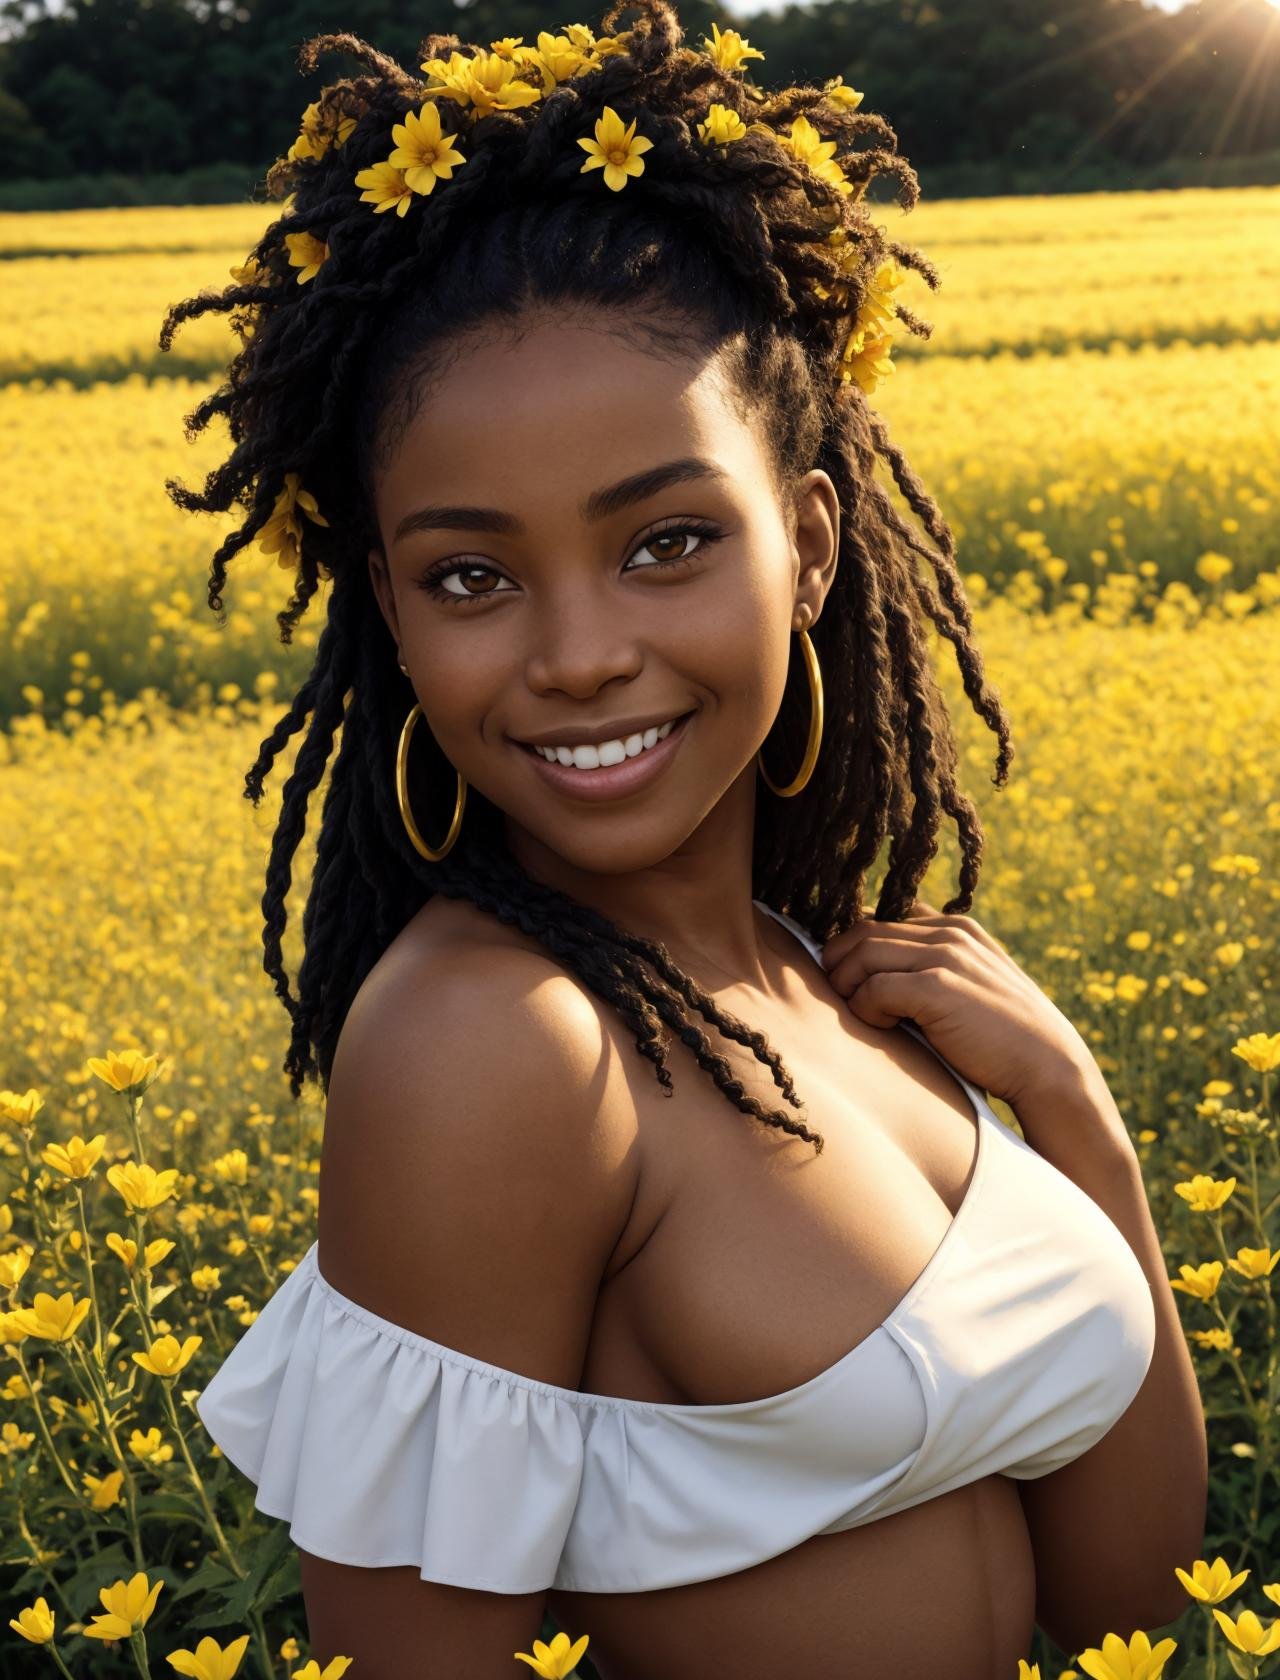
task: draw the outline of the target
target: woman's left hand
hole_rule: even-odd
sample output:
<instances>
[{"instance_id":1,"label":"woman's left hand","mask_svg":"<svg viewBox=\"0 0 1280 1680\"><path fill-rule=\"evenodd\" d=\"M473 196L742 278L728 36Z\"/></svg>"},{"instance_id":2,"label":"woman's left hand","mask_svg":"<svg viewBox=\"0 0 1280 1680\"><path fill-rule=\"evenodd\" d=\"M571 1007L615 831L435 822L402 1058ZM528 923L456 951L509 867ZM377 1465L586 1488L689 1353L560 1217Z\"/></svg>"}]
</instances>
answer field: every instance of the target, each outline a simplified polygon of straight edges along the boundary
<instances>
[{"instance_id":1,"label":"woman's left hand","mask_svg":"<svg viewBox=\"0 0 1280 1680\"><path fill-rule=\"evenodd\" d=\"M987 930L970 915L944 914L918 899L904 922L878 922L870 915L826 943L821 956L833 989L848 1000L850 1008L870 1026L891 1027L904 1018L915 1023L941 1055L974 1084L1018 1108L1086 1077L1098 1078L1097 1065L1081 1034Z\"/></svg>"}]
</instances>

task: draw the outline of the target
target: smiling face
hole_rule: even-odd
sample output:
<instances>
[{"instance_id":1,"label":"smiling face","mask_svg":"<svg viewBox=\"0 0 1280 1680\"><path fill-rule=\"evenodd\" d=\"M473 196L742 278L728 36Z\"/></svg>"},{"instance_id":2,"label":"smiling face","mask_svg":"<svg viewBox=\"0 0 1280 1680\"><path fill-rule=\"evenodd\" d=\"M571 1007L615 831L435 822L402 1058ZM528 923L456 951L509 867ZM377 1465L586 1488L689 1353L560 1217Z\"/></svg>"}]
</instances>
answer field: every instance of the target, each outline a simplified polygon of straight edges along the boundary
<instances>
[{"instance_id":1,"label":"smiling face","mask_svg":"<svg viewBox=\"0 0 1280 1680\"><path fill-rule=\"evenodd\" d=\"M680 360L620 339L606 315L583 315L572 323L539 317L517 336L476 332L437 378L373 486L382 548L369 552L370 577L433 736L453 766L505 814L508 846L528 872L571 891L579 874L614 875L655 867L715 824L732 826L748 847L754 811L756 754L782 702L793 632L815 622L834 574L839 509L831 480L818 470L787 487L777 485L762 418L745 418L716 356L696 349Z\"/></svg>"}]
</instances>

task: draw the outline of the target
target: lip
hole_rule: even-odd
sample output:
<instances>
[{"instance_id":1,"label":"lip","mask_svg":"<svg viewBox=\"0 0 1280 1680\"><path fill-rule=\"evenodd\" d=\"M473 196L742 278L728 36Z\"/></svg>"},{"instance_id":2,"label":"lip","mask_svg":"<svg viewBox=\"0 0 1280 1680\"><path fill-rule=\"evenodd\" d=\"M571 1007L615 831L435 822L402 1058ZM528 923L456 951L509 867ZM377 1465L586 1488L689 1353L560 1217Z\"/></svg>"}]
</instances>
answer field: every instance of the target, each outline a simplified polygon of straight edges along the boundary
<instances>
[{"instance_id":1,"label":"lip","mask_svg":"<svg viewBox=\"0 0 1280 1680\"><path fill-rule=\"evenodd\" d=\"M644 732L650 728L661 727L672 720L672 714L667 713L657 716L637 717L608 720L597 726L579 724L541 734L535 738L510 737L522 746L572 747L585 742L601 742L613 739L625 740L630 735Z\"/></svg>"},{"instance_id":2,"label":"lip","mask_svg":"<svg viewBox=\"0 0 1280 1680\"><path fill-rule=\"evenodd\" d=\"M620 764L589 770L553 763L542 757L532 746L517 744L516 750L532 763L534 770L555 790L581 800L602 801L626 796L646 787L658 777L677 752L695 712L689 712L676 722L667 736L635 757L626 759Z\"/></svg>"}]
</instances>

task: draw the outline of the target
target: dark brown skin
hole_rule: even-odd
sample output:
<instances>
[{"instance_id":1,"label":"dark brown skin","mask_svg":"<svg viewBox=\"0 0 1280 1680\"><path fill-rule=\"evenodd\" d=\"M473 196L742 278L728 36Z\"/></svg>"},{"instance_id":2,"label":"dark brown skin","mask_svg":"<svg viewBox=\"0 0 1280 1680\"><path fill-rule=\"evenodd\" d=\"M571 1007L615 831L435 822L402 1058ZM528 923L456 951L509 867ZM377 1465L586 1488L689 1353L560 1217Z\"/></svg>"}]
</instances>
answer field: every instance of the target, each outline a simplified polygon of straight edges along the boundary
<instances>
[{"instance_id":1,"label":"dark brown skin","mask_svg":"<svg viewBox=\"0 0 1280 1680\"><path fill-rule=\"evenodd\" d=\"M397 1323L508 1370L589 1393L700 1404L765 1397L809 1381L870 1335L902 1299L940 1242L968 1186L976 1143L973 1105L951 1075L906 1032L861 1021L791 934L752 906L750 866L758 749L780 705L792 632L817 621L834 572L839 509L825 473L777 486L764 440L726 393L712 360L662 360L595 328L543 320L519 343L481 338L440 378L377 488L384 552L370 554L370 576L432 730L451 762L507 814L508 844L527 870L667 948L716 1001L762 1030L790 1068L825 1153L736 1112L678 1043L670 1049L675 1095L666 1099L620 1017L563 973L540 945L460 901L431 899L368 976L344 1028L330 1085L321 1180L320 1266L332 1285ZM768 1680L878 1674L980 1680L1015 1673L1034 1626L1035 1568L1015 1483L996 1475L882 1521L808 1542L741 1573L653 1593L501 1595L422 1581L413 1567L362 1569L301 1554L314 1656L356 1655L361 1680L404 1674L493 1678L533 1671L513 1658L538 1638L544 1602L609 1680ZM592 805L550 789L512 739L579 724L583 741L612 736L611 719L662 719L696 711L668 768L638 794ZM578 511L590 492L677 459L708 460L725 476L691 479L594 523ZM399 520L425 505L499 509L523 522L518 536L436 529L392 541ZM486 600L434 600L416 580L442 557L493 570L454 574L491 590ZM778 1092L748 1050L718 1045L752 1093L773 1104ZM688 517L724 531L714 544L653 535ZM652 560L686 548L693 564L652 569Z\"/></svg>"}]
</instances>

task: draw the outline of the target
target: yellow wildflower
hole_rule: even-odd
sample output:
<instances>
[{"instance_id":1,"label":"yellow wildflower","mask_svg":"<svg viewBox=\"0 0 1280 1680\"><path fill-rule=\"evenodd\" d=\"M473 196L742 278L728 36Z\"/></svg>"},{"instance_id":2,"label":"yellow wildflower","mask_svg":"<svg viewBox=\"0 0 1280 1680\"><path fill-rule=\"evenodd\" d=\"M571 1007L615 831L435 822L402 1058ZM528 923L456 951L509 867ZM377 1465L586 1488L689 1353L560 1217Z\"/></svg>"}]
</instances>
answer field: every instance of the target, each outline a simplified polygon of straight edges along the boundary
<instances>
[{"instance_id":1,"label":"yellow wildflower","mask_svg":"<svg viewBox=\"0 0 1280 1680\"><path fill-rule=\"evenodd\" d=\"M836 186L841 193L848 196L854 188L835 159L836 141L823 141L819 131L802 115L793 120L789 135L777 137L780 143L820 178Z\"/></svg>"},{"instance_id":2,"label":"yellow wildflower","mask_svg":"<svg viewBox=\"0 0 1280 1680\"><path fill-rule=\"evenodd\" d=\"M130 1450L140 1461L159 1464L172 1460L174 1448L169 1444L165 1443L158 1427L152 1425L145 1433L135 1427L127 1442Z\"/></svg>"},{"instance_id":3,"label":"yellow wildflower","mask_svg":"<svg viewBox=\"0 0 1280 1680\"><path fill-rule=\"evenodd\" d=\"M155 1071L159 1061L156 1055L145 1056L135 1049L119 1051L111 1050L105 1058L88 1058L87 1065L90 1071L100 1077L114 1090L121 1092L143 1084Z\"/></svg>"},{"instance_id":4,"label":"yellow wildflower","mask_svg":"<svg viewBox=\"0 0 1280 1680\"><path fill-rule=\"evenodd\" d=\"M1077 1665L1093 1680L1135 1680L1138 1675L1144 1680L1159 1680L1169 1658L1177 1648L1177 1642L1171 1638L1163 1639L1153 1648L1145 1632L1136 1631L1128 1643L1112 1632L1104 1637L1101 1649L1087 1648L1076 1656Z\"/></svg>"},{"instance_id":5,"label":"yellow wildflower","mask_svg":"<svg viewBox=\"0 0 1280 1680\"><path fill-rule=\"evenodd\" d=\"M712 37L703 37L704 48L722 71L731 72L740 68L746 60L753 58L763 60L765 54L751 47L745 38L737 30L729 29L722 32L714 22L712 28Z\"/></svg>"},{"instance_id":6,"label":"yellow wildflower","mask_svg":"<svg viewBox=\"0 0 1280 1680\"><path fill-rule=\"evenodd\" d=\"M328 245L308 231L283 235L288 252L288 259L291 265L299 269L296 283L301 284L315 277L323 263L328 259Z\"/></svg>"},{"instance_id":7,"label":"yellow wildflower","mask_svg":"<svg viewBox=\"0 0 1280 1680\"><path fill-rule=\"evenodd\" d=\"M10 1289L17 1285L25 1274L35 1251L31 1245L24 1245L6 1254L0 1254L0 1288Z\"/></svg>"},{"instance_id":8,"label":"yellow wildflower","mask_svg":"<svg viewBox=\"0 0 1280 1680\"><path fill-rule=\"evenodd\" d=\"M91 1309L91 1300L87 1297L76 1303L69 1290L56 1298L48 1292L40 1291L35 1294L33 1307L15 1308L8 1316L9 1321L30 1336L57 1342L67 1341L74 1335Z\"/></svg>"},{"instance_id":9,"label":"yellow wildflower","mask_svg":"<svg viewBox=\"0 0 1280 1680\"><path fill-rule=\"evenodd\" d=\"M165 1334L157 1338L145 1352L134 1351L131 1356L136 1363L154 1375L164 1378L175 1378L186 1366L203 1340L202 1336L195 1334L190 1335L180 1344L172 1334Z\"/></svg>"},{"instance_id":10,"label":"yellow wildflower","mask_svg":"<svg viewBox=\"0 0 1280 1680\"><path fill-rule=\"evenodd\" d=\"M567 1634L559 1630L549 1646L541 1640L533 1640L533 1654L521 1652L512 1653L516 1659L525 1661L544 1680L563 1680L570 1675L587 1648L590 1636L584 1635L571 1644Z\"/></svg>"},{"instance_id":11,"label":"yellow wildflower","mask_svg":"<svg viewBox=\"0 0 1280 1680\"><path fill-rule=\"evenodd\" d=\"M229 269L230 276L240 284L249 285L270 279L270 273L261 268L256 257L251 254L243 265L233 266Z\"/></svg>"},{"instance_id":12,"label":"yellow wildflower","mask_svg":"<svg viewBox=\"0 0 1280 1680\"><path fill-rule=\"evenodd\" d=\"M1211 1605L1220 1602L1238 1590L1250 1573L1249 1568L1233 1574L1225 1559L1218 1555L1211 1566L1200 1559L1194 1562L1190 1576L1176 1565L1173 1571L1189 1594L1199 1602Z\"/></svg>"},{"instance_id":13,"label":"yellow wildflower","mask_svg":"<svg viewBox=\"0 0 1280 1680\"><path fill-rule=\"evenodd\" d=\"M323 116L318 101L307 105L301 120L301 131L285 156L291 160L310 158L321 159L331 146L342 147L356 125L356 118L331 112Z\"/></svg>"},{"instance_id":14,"label":"yellow wildflower","mask_svg":"<svg viewBox=\"0 0 1280 1680\"><path fill-rule=\"evenodd\" d=\"M258 548L266 554L277 554L277 564L281 569L290 570L296 566L300 558L303 529L297 511L300 507L314 523L327 527L330 523L319 511L314 496L301 487L300 474L291 472L285 474L285 485L279 493L270 516L258 533Z\"/></svg>"},{"instance_id":15,"label":"yellow wildflower","mask_svg":"<svg viewBox=\"0 0 1280 1680\"><path fill-rule=\"evenodd\" d=\"M1220 1284L1224 1268L1223 1262L1215 1260L1196 1267L1186 1264L1179 1265L1180 1278L1169 1280L1171 1289L1186 1293L1201 1301L1209 1301L1215 1294Z\"/></svg>"},{"instance_id":16,"label":"yellow wildflower","mask_svg":"<svg viewBox=\"0 0 1280 1680\"><path fill-rule=\"evenodd\" d=\"M414 191L427 196L433 189L438 178L451 178L454 166L465 161L464 155L452 145L455 135L443 132L438 106L428 101L416 112L408 111L403 124L394 124L391 134L397 145L385 161L393 166L403 169L406 183Z\"/></svg>"},{"instance_id":17,"label":"yellow wildflower","mask_svg":"<svg viewBox=\"0 0 1280 1680\"><path fill-rule=\"evenodd\" d=\"M150 1587L144 1571L138 1571L127 1583L122 1579L100 1590L99 1597L107 1613L95 1615L93 1624L83 1630L84 1636L109 1640L126 1638L145 1625L153 1611L160 1591L164 1584L162 1579Z\"/></svg>"},{"instance_id":18,"label":"yellow wildflower","mask_svg":"<svg viewBox=\"0 0 1280 1680\"><path fill-rule=\"evenodd\" d=\"M1242 1039L1232 1046L1232 1053L1240 1058L1252 1069L1257 1072L1273 1071L1280 1067L1280 1032L1269 1034L1259 1032Z\"/></svg>"},{"instance_id":19,"label":"yellow wildflower","mask_svg":"<svg viewBox=\"0 0 1280 1680\"><path fill-rule=\"evenodd\" d=\"M226 1152L212 1161L212 1171L225 1182L243 1186L249 1182L249 1161L245 1151L237 1147Z\"/></svg>"},{"instance_id":20,"label":"yellow wildflower","mask_svg":"<svg viewBox=\"0 0 1280 1680\"><path fill-rule=\"evenodd\" d=\"M1246 1608L1235 1621L1215 1606L1211 1612L1232 1645L1237 1649L1256 1659L1280 1650L1280 1618L1272 1619L1265 1631L1255 1612Z\"/></svg>"},{"instance_id":21,"label":"yellow wildflower","mask_svg":"<svg viewBox=\"0 0 1280 1680\"><path fill-rule=\"evenodd\" d=\"M863 93L843 84L843 76L837 76L825 84L824 91L827 98L846 109L855 110L859 107L864 97Z\"/></svg>"},{"instance_id":22,"label":"yellow wildflower","mask_svg":"<svg viewBox=\"0 0 1280 1680\"><path fill-rule=\"evenodd\" d=\"M1249 1279L1258 1279L1269 1276L1280 1262L1280 1249L1274 1252L1268 1247L1257 1249L1242 1247L1237 1250L1236 1256L1227 1260L1230 1267L1242 1276Z\"/></svg>"},{"instance_id":23,"label":"yellow wildflower","mask_svg":"<svg viewBox=\"0 0 1280 1680\"><path fill-rule=\"evenodd\" d=\"M376 212L393 210L403 218L414 199L413 189L407 183L405 172L386 161L380 161L357 172L354 178L355 184L363 188L360 200L372 204Z\"/></svg>"},{"instance_id":24,"label":"yellow wildflower","mask_svg":"<svg viewBox=\"0 0 1280 1680\"><path fill-rule=\"evenodd\" d=\"M106 1175L108 1182L123 1198L129 1211L138 1212L152 1209L171 1197L179 1175L178 1168L166 1168L157 1173L151 1166L130 1160L110 1166Z\"/></svg>"},{"instance_id":25,"label":"yellow wildflower","mask_svg":"<svg viewBox=\"0 0 1280 1680\"><path fill-rule=\"evenodd\" d=\"M1206 1212L1219 1210L1233 1193L1238 1180L1233 1176L1223 1180L1215 1180L1211 1175L1196 1174L1188 1181L1174 1183L1174 1191L1186 1201L1192 1211Z\"/></svg>"},{"instance_id":26,"label":"yellow wildflower","mask_svg":"<svg viewBox=\"0 0 1280 1680\"><path fill-rule=\"evenodd\" d=\"M743 138L748 129L737 113L720 103L712 103L709 108L706 119L698 124L697 133L704 142L724 145Z\"/></svg>"},{"instance_id":27,"label":"yellow wildflower","mask_svg":"<svg viewBox=\"0 0 1280 1680\"><path fill-rule=\"evenodd\" d=\"M636 134L637 118L627 126L612 107L606 106L602 115L594 125L595 139L579 139L578 143L589 155L580 172L584 173L595 168L603 168L605 184L612 190L621 190L629 177L639 176L643 171L644 165L641 154L652 148L653 142Z\"/></svg>"},{"instance_id":28,"label":"yellow wildflower","mask_svg":"<svg viewBox=\"0 0 1280 1680\"><path fill-rule=\"evenodd\" d=\"M249 1633L237 1637L223 1649L212 1636L202 1636L194 1653L183 1647L167 1654L167 1660L178 1673L193 1677L193 1680L233 1680L250 1639Z\"/></svg>"},{"instance_id":29,"label":"yellow wildflower","mask_svg":"<svg viewBox=\"0 0 1280 1680\"><path fill-rule=\"evenodd\" d=\"M473 108L478 115L525 107L542 97L543 90L520 77L521 65L494 52L479 49L472 57L454 50L447 59L425 60L420 67L429 74L428 97L443 96Z\"/></svg>"},{"instance_id":30,"label":"yellow wildflower","mask_svg":"<svg viewBox=\"0 0 1280 1680\"><path fill-rule=\"evenodd\" d=\"M23 1094L8 1090L0 1091L0 1120L16 1124L26 1131L33 1127L36 1115L43 1106L43 1100L34 1088L30 1088Z\"/></svg>"},{"instance_id":31,"label":"yellow wildflower","mask_svg":"<svg viewBox=\"0 0 1280 1680\"><path fill-rule=\"evenodd\" d=\"M544 91L550 91L558 84L592 67L593 46L581 44L583 36L576 43L568 34L556 35L543 31L537 37L538 61L543 73ZM586 26L575 26L580 30Z\"/></svg>"},{"instance_id":32,"label":"yellow wildflower","mask_svg":"<svg viewBox=\"0 0 1280 1680\"><path fill-rule=\"evenodd\" d=\"M316 1659L312 1658L301 1668L294 1671L290 1680L340 1680L354 1659L343 1656L334 1656L322 1671ZM282 1646L281 1656L287 1655Z\"/></svg>"},{"instance_id":33,"label":"yellow wildflower","mask_svg":"<svg viewBox=\"0 0 1280 1680\"><path fill-rule=\"evenodd\" d=\"M47 1165L71 1179L87 1178L101 1156L105 1147L105 1134L98 1134L88 1143L79 1135L74 1136L64 1145L54 1143L47 1146L40 1152L40 1159Z\"/></svg>"},{"instance_id":34,"label":"yellow wildflower","mask_svg":"<svg viewBox=\"0 0 1280 1680\"><path fill-rule=\"evenodd\" d=\"M16 1312L22 1309L8 1312L0 1312L0 1347L20 1344L29 1334L17 1321ZM10 1378L3 1391L6 1399L26 1398L10 1390L17 1379Z\"/></svg>"},{"instance_id":35,"label":"yellow wildflower","mask_svg":"<svg viewBox=\"0 0 1280 1680\"><path fill-rule=\"evenodd\" d=\"M1241 1350L1237 1347L1233 1348L1234 1337L1229 1329L1215 1329L1206 1330L1188 1330L1186 1334L1189 1341L1202 1348L1221 1352L1234 1351L1238 1356Z\"/></svg>"},{"instance_id":36,"label":"yellow wildflower","mask_svg":"<svg viewBox=\"0 0 1280 1680\"><path fill-rule=\"evenodd\" d=\"M86 1473L82 1479L85 1493L90 1497L92 1509L100 1511L109 1509L115 1505L121 1503L121 1495L120 1491L123 1480L123 1470L116 1469L101 1478Z\"/></svg>"},{"instance_id":37,"label":"yellow wildflower","mask_svg":"<svg viewBox=\"0 0 1280 1680\"><path fill-rule=\"evenodd\" d=\"M44 1597L38 1596L33 1606L22 1609L16 1619L11 1618L8 1625L32 1643L49 1643L54 1637L55 1617Z\"/></svg>"}]
</instances>

